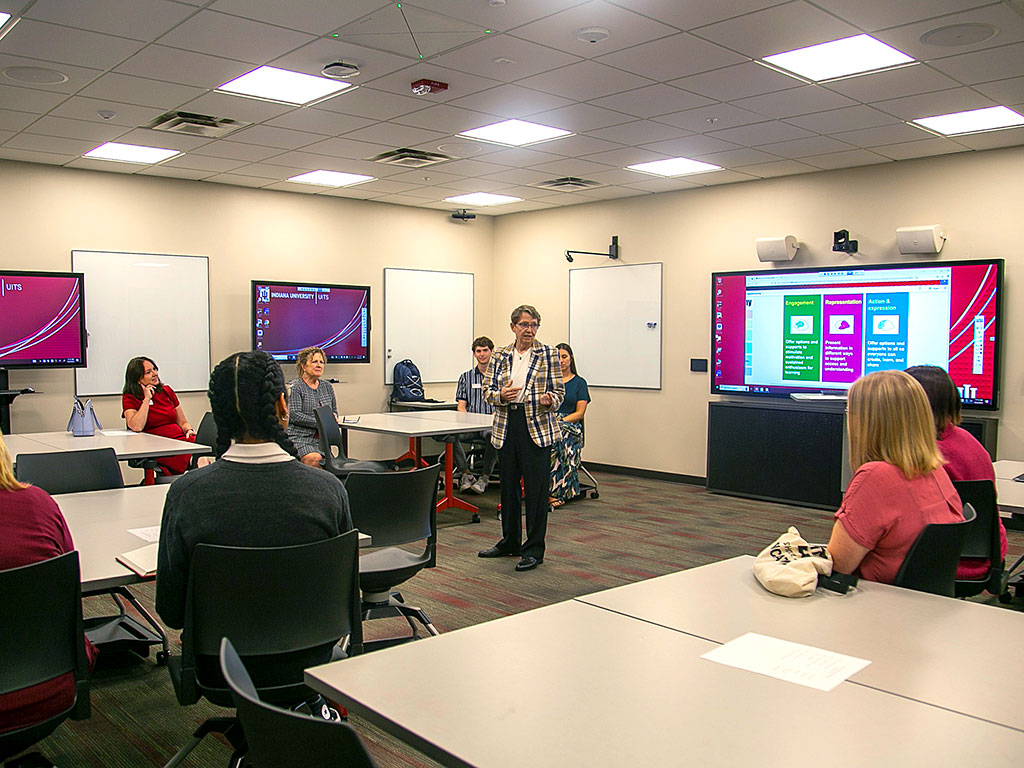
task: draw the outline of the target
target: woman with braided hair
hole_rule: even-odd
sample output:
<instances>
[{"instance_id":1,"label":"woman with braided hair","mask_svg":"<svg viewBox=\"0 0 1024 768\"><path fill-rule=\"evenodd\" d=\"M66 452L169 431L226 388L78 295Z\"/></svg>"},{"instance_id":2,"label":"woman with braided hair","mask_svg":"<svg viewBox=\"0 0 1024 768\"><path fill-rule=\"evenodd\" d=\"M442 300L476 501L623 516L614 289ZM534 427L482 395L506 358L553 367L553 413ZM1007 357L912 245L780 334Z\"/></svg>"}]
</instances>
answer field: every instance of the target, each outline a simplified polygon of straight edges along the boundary
<instances>
[{"instance_id":1,"label":"woman with braided hair","mask_svg":"<svg viewBox=\"0 0 1024 768\"><path fill-rule=\"evenodd\" d=\"M181 628L184 621L187 583L192 553L199 543L249 547L273 547L304 544L328 539L352 529L345 488L334 475L304 465L295 458L295 449L286 433L288 408L284 377L278 363L267 353L258 351L234 353L216 366L211 375L208 394L218 430L217 462L183 475L168 489L160 533L155 607L165 623L172 628ZM294 662L307 666L328 661L332 655L330 645Z\"/></svg>"}]
</instances>

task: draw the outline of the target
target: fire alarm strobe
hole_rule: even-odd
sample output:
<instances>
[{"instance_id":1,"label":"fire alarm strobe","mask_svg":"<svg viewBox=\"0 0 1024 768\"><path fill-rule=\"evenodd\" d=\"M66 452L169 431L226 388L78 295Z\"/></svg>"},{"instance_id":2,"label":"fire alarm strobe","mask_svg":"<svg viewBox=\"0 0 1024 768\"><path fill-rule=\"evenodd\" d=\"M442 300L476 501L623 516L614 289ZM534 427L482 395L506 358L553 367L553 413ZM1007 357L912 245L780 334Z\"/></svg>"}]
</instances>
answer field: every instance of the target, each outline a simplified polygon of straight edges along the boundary
<instances>
[{"instance_id":1,"label":"fire alarm strobe","mask_svg":"<svg viewBox=\"0 0 1024 768\"><path fill-rule=\"evenodd\" d=\"M427 79L421 79L411 84L412 92L417 95L423 95L443 92L448 89L448 84L443 82Z\"/></svg>"}]
</instances>

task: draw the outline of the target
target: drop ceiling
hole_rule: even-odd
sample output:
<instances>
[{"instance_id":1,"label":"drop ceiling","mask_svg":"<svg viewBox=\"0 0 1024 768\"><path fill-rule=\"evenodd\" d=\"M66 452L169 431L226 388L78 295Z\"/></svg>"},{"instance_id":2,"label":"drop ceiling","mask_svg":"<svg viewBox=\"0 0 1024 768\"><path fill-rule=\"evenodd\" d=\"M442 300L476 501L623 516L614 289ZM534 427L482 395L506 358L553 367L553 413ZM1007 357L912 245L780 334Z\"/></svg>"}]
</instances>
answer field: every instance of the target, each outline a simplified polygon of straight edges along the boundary
<instances>
[{"instance_id":1,"label":"drop ceiling","mask_svg":"<svg viewBox=\"0 0 1024 768\"><path fill-rule=\"evenodd\" d=\"M33 0L0 0L0 9L20 19L0 41L0 159L344 197L447 210L462 208L443 198L478 191L521 197L522 202L476 211L495 215L771 177L1024 144L1024 127L945 139L907 124L913 118L998 105L1024 111L1024 3L969 0L507 0L412 0L401 4L367 0ZM866 32L921 62L909 67L811 85L754 63L763 56ZM312 74L338 59L359 66L353 89L309 107L296 107L219 93L216 87L262 64ZM462 139L458 132L514 117L569 130L575 135L519 149ZM220 139L156 131L143 126L176 109L252 124ZM159 165L145 166L85 159L81 155L107 140L171 148L185 153ZM626 165L682 156L722 166L721 171L662 179L624 169ZM318 169L373 175L377 180L336 190L286 181L288 177ZM369 160L399 147L440 153L452 159L416 170ZM410 85L424 78L449 84L443 92L414 96ZM566 176L594 183L562 192L543 184ZM594 44L577 38L579 29L607 28L608 38ZM43 69L61 73L60 82L38 82Z\"/></svg>"}]
</instances>

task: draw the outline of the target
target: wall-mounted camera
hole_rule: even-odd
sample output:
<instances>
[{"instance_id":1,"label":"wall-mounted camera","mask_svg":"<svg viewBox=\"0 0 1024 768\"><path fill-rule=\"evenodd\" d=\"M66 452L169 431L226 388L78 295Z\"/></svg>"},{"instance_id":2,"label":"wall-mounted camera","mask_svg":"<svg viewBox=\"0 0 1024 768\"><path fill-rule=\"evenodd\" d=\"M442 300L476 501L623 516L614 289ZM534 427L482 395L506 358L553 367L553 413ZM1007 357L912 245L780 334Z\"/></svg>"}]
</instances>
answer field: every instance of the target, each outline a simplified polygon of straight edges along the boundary
<instances>
[{"instance_id":1,"label":"wall-mounted camera","mask_svg":"<svg viewBox=\"0 0 1024 768\"><path fill-rule=\"evenodd\" d=\"M451 218L454 220L466 221L475 219L476 215L470 212L466 209L462 209L456 211L451 214Z\"/></svg>"},{"instance_id":2,"label":"wall-mounted camera","mask_svg":"<svg viewBox=\"0 0 1024 768\"><path fill-rule=\"evenodd\" d=\"M834 240L832 250L836 252L844 252L850 254L858 253L858 241L850 239L849 231L845 229L834 232Z\"/></svg>"}]
</instances>

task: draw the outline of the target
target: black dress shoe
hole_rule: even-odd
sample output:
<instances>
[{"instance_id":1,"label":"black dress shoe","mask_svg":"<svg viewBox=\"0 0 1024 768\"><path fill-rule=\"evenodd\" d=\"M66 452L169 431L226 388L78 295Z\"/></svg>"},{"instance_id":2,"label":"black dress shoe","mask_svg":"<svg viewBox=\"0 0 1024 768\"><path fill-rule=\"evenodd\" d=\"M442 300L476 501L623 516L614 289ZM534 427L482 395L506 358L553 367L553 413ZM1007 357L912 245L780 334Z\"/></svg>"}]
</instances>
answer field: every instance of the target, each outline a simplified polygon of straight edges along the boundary
<instances>
[{"instance_id":1,"label":"black dress shoe","mask_svg":"<svg viewBox=\"0 0 1024 768\"><path fill-rule=\"evenodd\" d=\"M493 558L509 556L518 556L518 553L507 552L496 545L478 552L478 557L483 558Z\"/></svg>"},{"instance_id":2,"label":"black dress shoe","mask_svg":"<svg viewBox=\"0 0 1024 768\"><path fill-rule=\"evenodd\" d=\"M515 566L515 571L527 571L536 568L539 564L543 562L543 558L539 559L531 556L524 556Z\"/></svg>"}]
</instances>

